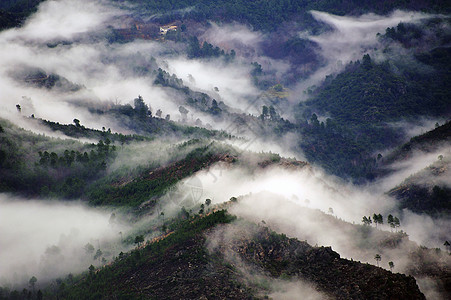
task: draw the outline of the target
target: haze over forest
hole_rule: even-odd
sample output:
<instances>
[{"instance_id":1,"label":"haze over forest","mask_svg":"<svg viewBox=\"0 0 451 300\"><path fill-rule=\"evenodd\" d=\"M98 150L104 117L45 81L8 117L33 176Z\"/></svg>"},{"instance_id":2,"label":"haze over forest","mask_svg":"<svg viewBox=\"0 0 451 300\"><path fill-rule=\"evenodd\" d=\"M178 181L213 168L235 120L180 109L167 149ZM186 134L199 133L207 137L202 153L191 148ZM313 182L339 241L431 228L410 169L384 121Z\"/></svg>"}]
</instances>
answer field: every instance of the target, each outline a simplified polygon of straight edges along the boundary
<instances>
[{"instance_id":1,"label":"haze over forest","mask_svg":"<svg viewBox=\"0 0 451 300\"><path fill-rule=\"evenodd\" d=\"M449 299L451 295L451 175L451 88L451 21L449 1L376 1L361 3L351 1L227 1L185 0L175 1L127 0L7 0L0 2L0 299L246 299Z\"/></svg>"}]
</instances>

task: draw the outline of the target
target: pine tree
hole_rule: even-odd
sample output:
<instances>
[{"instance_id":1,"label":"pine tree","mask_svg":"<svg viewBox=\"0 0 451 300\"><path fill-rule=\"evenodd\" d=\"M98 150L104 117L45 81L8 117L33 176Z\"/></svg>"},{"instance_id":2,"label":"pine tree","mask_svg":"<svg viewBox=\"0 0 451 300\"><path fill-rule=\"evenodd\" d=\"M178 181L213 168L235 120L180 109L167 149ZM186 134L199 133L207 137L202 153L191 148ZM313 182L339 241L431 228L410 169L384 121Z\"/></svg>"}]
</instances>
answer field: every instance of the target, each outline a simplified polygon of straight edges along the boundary
<instances>
[{"instance_id":1,"label":"pine tree","mask_svg":"<svg viewBox=\"0 0 451 300\"><path fill-rule=\"evenodd\" d=\"M379 261L381 261L381 255L380 254L376 254L374 258L376 260L377 264L378 267L379 265Z\"/></svg>"}]
</instances>

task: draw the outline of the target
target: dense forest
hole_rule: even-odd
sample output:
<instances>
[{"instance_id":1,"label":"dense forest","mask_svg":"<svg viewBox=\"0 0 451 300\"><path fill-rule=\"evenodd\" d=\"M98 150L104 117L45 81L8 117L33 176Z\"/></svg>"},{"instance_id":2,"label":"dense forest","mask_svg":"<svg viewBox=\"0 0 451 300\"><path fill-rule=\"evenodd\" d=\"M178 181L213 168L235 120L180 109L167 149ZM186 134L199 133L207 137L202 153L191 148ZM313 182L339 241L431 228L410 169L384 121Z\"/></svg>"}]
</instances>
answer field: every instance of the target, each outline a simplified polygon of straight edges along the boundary
<instances>
[{"instance_id":1,"label":"dense forest","mask_svg":"<svg viewBox=\"0 0 451 300\"><path fill-rule=\"evenodd\" d=\"M310 122L304 130L312 141L301 142L301 146L308 156L309 160L316 161L323 165L327 170L340 176L348 176L358 179L372 179L380 152L388 147L399 146L399 141L403 139L404 133L389 123L400 121L414 122L419 116L450 118L451 110L449 103L450 95L448 86L451 64L449 48L443 46L450 39L448 34L440 34L438 39L432 41L432 50L414 53L420 64L405 64L396 60L387 60L382 63L374 61L367 53L358 61L349 63L343 72L335 76L329 76L321 87L317 88L309 100L300 104L299 115L300 122ZM390 39L413 45L426 36L426 30L416 26L416 34L412 34L410 27L401 23L395 28L387 28L385 34L379 37L388 43L384 51L390 52ZM427 24L425 28L434 28L443 21L438 20ZM318 115L327 115L326 123L318 121ZM335 145L339 145L340 153ZM330 143L331 138L334 142Z\"/></svg>"},{"instance_id":2,"label":"dense forest","mask_svg":"<svg viewBox=\"0 0 451 300\"><path fill-rule=\"evenodd\" d=\"M224 21L233 21L250 24L256 29L261 30L272 31L286 23L293 20L298 21L308 26L312 26L313 19L308 12L312 10L326 11L337 15L354 14L362 14L370 11L375 13L382 14L388 13L395 9L404 9L421 10L433 12L441 12L448 13L451 8L447 1L434 1L434 3L422 1L366 1L362 2L349 0L350 1L296 1L282 0L267 2L269 1L222 1L220 3L208 0L166 1L152 1L134 0L130 2L138 4L143 10L164 13L157 18L164 23L168 23L179 18L193 19L199 21L213 20ZM121 0L114 0L120 3ZM169 11L172 13L165 13Z\"/></svg>"},{"instance_id":3,"label":"dense forest","mask_svg":"<svg viewBox=\"0 0 451 300\"><path fill-rule=\"evenodd\" d=\"M24 21L26 17L35 12L37 7L44 0L5 0L0 3L0 30L13 27L18 26Z\"/></svg>"}]
</instances>

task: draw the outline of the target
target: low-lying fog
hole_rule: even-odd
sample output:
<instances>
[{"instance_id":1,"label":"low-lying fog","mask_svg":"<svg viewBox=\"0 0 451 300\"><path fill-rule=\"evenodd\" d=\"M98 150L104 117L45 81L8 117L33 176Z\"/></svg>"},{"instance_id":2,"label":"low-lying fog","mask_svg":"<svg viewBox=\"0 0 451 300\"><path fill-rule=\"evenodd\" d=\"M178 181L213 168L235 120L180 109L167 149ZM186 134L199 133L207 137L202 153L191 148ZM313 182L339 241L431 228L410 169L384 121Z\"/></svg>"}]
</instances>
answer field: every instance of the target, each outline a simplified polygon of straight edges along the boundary
<instances>
[{"instance_id":1,"label":"low-lying fog","mask_svg":"<svg viewBox=\"0 0 451 300\"><path fill-rule=\"evenodd\" d=\"M298 85L297 90L301 92L312 86L322 82L327 75L339 72L351 61L361 60L362 56L366 53L370 53L371 57L378 56L383 56L377 48L383 48L377 37L377 33L384 34L386 28L396 26L401 22L415 23L422 19L431 18L431 15L421 13L400 11L398 10L387 16L378 15L371 13L358 16L338 16L324 12L316 11L311 12L312 16L318 21L328 25L333 29L318 35L311 35L305 32L299 33L300 37L312 40L318 44L320 48L320 54L325 60L325 65L316 71L309 78Z\"/></svg>"},{"instance_id":2,"label":"low-lying fog","mask_svg":"<svg viewBox=\"0 0 451 300\"><path fill-rule=\"evenodd\" d=\"M253 83L250 74L251 68L250 61L259 61L267 71L271 69L281 76L289 70L289 62L271 60L262 53L260 43L268 37L245 26L238 24L211 25L203 35L204 39L214 43L234 46L238 49L249 47L253 49L253 55L242 60L238 55L236 60L227 64L220 59L203 60L199 59L191 60L186 57L183 44L169 41L163 43L153 40L138 40L123 44L109 42L107 37L111 34L111 28L128 28L132 26L128 17L133 12L116 7L109 1L77 0L62 0L58 1L44 1L22 27L0 32L0 88L2 92L0 98L2 116L11 119L15 114L16 103L22 105L22 114L26 116L33 114L37 117L70 124L74 118L78 118L84 126L98 128L110 128L114 131L125 131L113 120L93 114L88 109L108 102L127 104L140 94L154 110L161 109L164 115L179 116L178 107L184 101L183 96L153 84L155 74L140 74L135 71L136 67L149 65L154 58L158 65L182 79L185 84L198 91L204 91L235 109L247 109L249 101L255 99L260 93ZM329 74L338 71L351 60L360 59L363 54L378 46L376 34L389 26L395 26L400 22L415 22L430 15L397 11L388 16L366 15L358 17L340 17L317 11L312 11L314 18L331 26L332 30L317 36L301 33L302 37L313 41L320 46L318 55L324 58L325 66L300 83L297 91L291 97L295 106L306 88L319 83ZM40 69L48 74L58 74L79 87L79 90L50 89L34 87L22 79L20 70ZM219 130L228 124L216 124L204 114L191 107L189 111L193 120L200 118L204 124L209 123ZM292 110L279 112L284 117L292 117ZM245 113L258 113L258 111L245 111ZM338 61L342 66L337 69Z\"/></svg>"},{"instance_id":3,"label":"low-lying fog","mask_svg":"<svg viewBox=\"0 0 451 300\"><path fill-rule=\"evenodd\" d=\"M363 237L356 236L356 228L350 224L362 224L362 217L381 213L384 217L384 224L377 227L382 230L395 232L387 223L388 213L397 216L401 221L401 226L397 230L402 230L408 234L410 239L418 244L433 248L443 248L443 241L449 238L449 228L451 228L451 219L435 219L429 216L416 214L406 209L400 211L395 200L386 195L385 185L375 185L363 187L354 186L309 167L295 170L284 167L268 167L263 170L249 170L248 168L234 167L221 162L208 170L200 172L180 185L182 190L179 194L197 204L193 210L196 213L202 203L209 197L214 205L228 201L232 196L241 199L229 209L231 213L258 223L264 220L271 228L308 242L313 245L329 245L342 256L375 264L373 252L375 248L371 245L362 247ZM402 249L386 253L385 259L388 263L388 257L398 260L399 272L408 264L402 259L403 255ZM404 177L391 176L392 188L401 183ZM428 161L423 161L423 168L429 165ZM186 201L181 204L191 203Z\"/></svg>"},{"instance_id":4,"label":"low-lying fog","mask_svg":"<svg viewBox=\"0 0 451 300\"><path fill-rule=\"evenodd\" d=\"M232 197L237 197L238 201L227 208L230 213L255 223L262 224L277 232L306 241L311 245L330 246L343 257L376 265L375 254L379 253L383 260L378 264L389 271L389 261L395 262L394 272L404 273L411 269L413 264L410 254L417 250L420 245L432 248L441 248L446 251L443 242L448 239L451 222L450 218L433 218L427 215L416 214L406 209L399 211L395 200L385 195L380 186L357 187L308 167L296 170L279 167L268 167L263 170L249 170L248 168L234 167L224 163L220 163L206 171L202 171L182 183L178 195L185 200L177 205L172 204L163 209L177 210L183 205L195 203L192 210L195 214L208 197L215 204L221 205ZM435 282L427 278L417 278L421 289L429 299L441 299ZM384 247L382 242L387 240L389 233L402 231L408 234L410 240L417 244L405 241L394 247ZM384 224L366 231L362 224L362 216L371 216L375 213L384 215ZM388 213L401 219L401 228L392 229L387 223ZM235 258L229 257L234 264L238 266L243 274L247 274L248 267L239 263ZM440 264L451 265L451 261L440 260ZM304 283L295 283L302 292ZM399 184L396 179L393 175L391 184ZM215 236L209 236L209 242L214 243ZM307 293L313 296L322 297L315 293ZM253 276L262 276L254 271Z\"/></svg>"},{"instance_id":5,"label":"low-lying fog","mask_svg":"<svg viewBox=\"0 0 451 300\"><path fill-rule=\"evenodd\" d=\"M162 68L176 75L193 89L209 93L232 107L243 109L247 107L246 99L255 97L259 93L249 78L250 63L238 60L234 63L225 64L221 59L207 61L187 59L184 53L184 44L168 41L164 43L153 40L138 40L126 43L110 43L108 39L112 28L132 27L122 18L127 18L132 12L119 9L108 1L78 0L63 0L59 1L45 1L38 7L38 11L27 20L22 27L7 30L0 32L0 76L0 104L1 117L17 121L16 103L21 106L21 114L63 123L71 123L74 118L79 119L84 126L99 129L103 127L110 128L114 131L126 132L114 120L89 112L89 107L101 107L113 103L128 104L140 94L155 114L157 109L162 109L164 117L168 113L176 122L179 115L179 105L184 104L184 96L154 83L155 73L136 73L137 68L157 63ZM75 90L65 87L47 89L31 83L27 75L38 70L47 74L57 74L79 88ZM206 114L189 107L190 117L194 120L200 118L204 124L208 123L220 129L224 124L215 124ZM24 123L27 129L35 130L33 126ZM33 81L43 80L38 78Z\"/></svg>"},{"instance_id":6,"label":"low-lying fog","mask_svg":"<svg viewBox=\"0 0 451 300\"><path fill-rule=\"evenodd\" d=\"M154 84L154 74L139 75L133 72L133 66L149 62L154 58L171 73L175 73L188 86L194 89L211 93L235 109L248 109L247 101L257 96L259 92L251 81L249 61L238 60L226 65L220 61L188 60L181 46L171 42L137 41L124 44L108 43L105 37L111 28L123 26L119 17L130 14L111 5L110 1L78 0L43 1L36 13L21 27L0 32L0 116L33 131L41 133L46 131L30 122L19 121L16 103L22 106L21 114L69 124L77 117L83 125L99 129L104 126L115 131L126 132L115 121L91 114L89 107L109 102L127 104L140 94L154 111L161 108L164 114L179 115L178 109L181 99L174 93ZM219 164L185 181L177 193L172 192L162 199L169 200L162 209L169 216L181 208L181 203L191 203L193 212L209 197L214 205L222 203L233 197L244 196L231 208L230 212L258 223L264 220L269 227L313 244L328 245L345 257L374 263L373 247L367 250L358 243L352 223L361 224L362 217L380 213L385 217L390 213L401 218L401 229L408 233L411 240L429 247L441 247L451 227L450 219L437 220L407 211L399 211L394 200L383 193L393 188L408 176L431 164L437 158L438 153L414 155L410 161L396 166L398 172L383 181L364 187L356 187L312 168L294 170L278 167L269 167L260 172ZM99 264L102 257L109 259L121 251L116 245L128 229L127 225L110 221L111 211L89 208L82 204L20 199L7 194L0 194L0 285L27 283L31 276L37 276L38 282L86 270L90 264ZM299 85L291 98L296 105L304 89L323 80L326 75L339 70L350 60L360 59L362 55L378 46L376 34L403 21L414 22L429 15L395 12L389 16L366 15L359 17L340 17L321 12L312 12L314 18L331 26L333 30L317 36L301 33L301 37L312 40L320 46L320 55L325 59L324 66ZM260 56L259 44L266 36L239 24L213 25L202 37L214 43L227 43L233 47L250 47L254 59ZM18 70L23 68L43 69L47 74L55 73L80 86L78 91L38 88L18 79ZM401 272L408 262L402 259L402 251L383 252L384 268L388 268L387 259L393 259ZM301 288L290 283L274 283L286 287L274 292L273 297L287 297L291 289L296 296ZM154 156L150 150L147 154L118 158L130 160L128 166L132 168ZM281 77L288 68L287 62L260 57L275 69ZM84 248L89 243L103 253L95 262L91 250ZM292 156L286 145L273 145L276 152ZM265 145L257 142L247 149L269 151ZM146 151L147 143L135 145L130 151ZM191 119L204 115L189 107ZM228 128L230 122L215 124L220 128ZM180 202L175 197L187 197L189 202ZM168 149L168 145L159 145L160 152ZM110 170L121 167L117 161ZM381 229L391 230L385 223ZM168 161L163 154L160 161Z\"/></svg>"},{"instance_id":7,"label":"low-lying fog","mask_svg":"<svg viewBox=\"0 0 451 300\"><path fill-rule=\"evenodd\" d=\"M88 208L85 204L71 202L27 200L15 197L8 194L0 194L0 286L17 285L26 283L34 275L38 280L37 284L43 283L47 280L66 276L70 273L75 274L86 270L91 264L98 265L103 257L110 259L121 251L119 245L121 238L121 231L125 237L128 226L110 218L112 213L105 209ZM93 258L99 248L103 253L97 260ZM94 249L84 249L88 243L92 245Z\"/></svg>"}]
</instances>

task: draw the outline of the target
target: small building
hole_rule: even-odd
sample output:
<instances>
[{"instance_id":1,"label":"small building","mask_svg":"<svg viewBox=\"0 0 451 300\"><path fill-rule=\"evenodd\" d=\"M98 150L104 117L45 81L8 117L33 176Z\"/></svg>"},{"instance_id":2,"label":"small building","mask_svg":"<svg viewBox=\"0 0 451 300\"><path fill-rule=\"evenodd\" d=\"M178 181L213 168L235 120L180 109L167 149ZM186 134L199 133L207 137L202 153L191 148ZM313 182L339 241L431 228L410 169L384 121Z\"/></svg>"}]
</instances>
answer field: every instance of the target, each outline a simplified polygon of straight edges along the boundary
<instances>
[{"instance_id":1,"label":"small building","mask_svg":"<svg viewBox=\"0 0 451 300\"><path fill-rule=\"evenodd\" d=\"M168 32L173 31L177 31L177 26L175 25L166 25L164 26L160 26L160 35L166 35Z\"/></svg>"}]
</instances>

